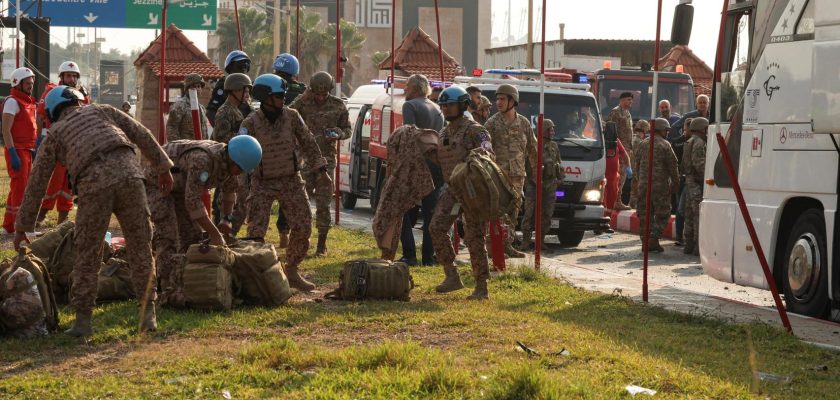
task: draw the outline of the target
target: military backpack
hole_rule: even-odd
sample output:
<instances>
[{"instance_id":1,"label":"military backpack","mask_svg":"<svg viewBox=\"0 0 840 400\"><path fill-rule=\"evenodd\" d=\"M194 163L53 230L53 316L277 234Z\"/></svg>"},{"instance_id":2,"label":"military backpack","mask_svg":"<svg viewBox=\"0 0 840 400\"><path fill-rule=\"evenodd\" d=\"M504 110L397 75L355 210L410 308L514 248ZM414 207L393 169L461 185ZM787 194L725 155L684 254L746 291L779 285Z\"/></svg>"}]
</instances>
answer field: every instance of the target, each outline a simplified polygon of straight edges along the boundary
<instances>
[{"instance_id":1,"label":"military backpack","mask_svg":"<svg viewBox=\"0 0 840 400\"><path fill-rule=\"evenodd\" d=\"M252 241L243 240L229 247L234 254L233 272L239 288L238 297L248 304L275 306L285 304L292 295L291 289L281 263L278 259L274 246L270 244Z\"/></svg>"},{"instance_id":2,"label":"military backpack","mask_svg":"<svg viewBox=\"0 0 840 400\"><path fill-rule=\"evenodd\" d=\"M339 287L325 296L328 298L346 300L362 300L367 299L408 301L410 297L410 292L415 286L406 263L377 259L363 259L346 262L340 274L339 281Z\"/></svg>"},{"instance_id":3,"label":"military backpack","mask_svg":"<svg viewBox=\"0 0 840 400\"><path fill-rule=\"evenodd\" d=\"M183 285L182 289L185 306L193 308L223 310L231 310L233 303L233 293L231 269L233 262L233 254L224 246L215 246L207 244L195 244L190 246L186 254L186 265L184 266L182 279Z\"/></svg>"},{"instance_id":4,"label":"military backpack","mask_svg":"<svg viewBox=\"0 0 840 400\"><path fill-rule=\"evenodd\" d=\"M47 330L53 332L58 330L59 322L58 311L52 281L49 273L41 260L31 254L29 248L22 248L14 259L5 259L0 266L0 300L6 299L23 293L32 287L36 287L44 314ZM8 289L6 282L19 269L24 270L32 276L33 282L29 285ZM36 318L42 318L39 314ZM36 323L36 321L30 321L30 323ZM3 325L1 320L0 325Z\"/></svg>"},{"instance_id":5,"label":"military backpack","mask_svg":"<svg viewBox=\"0 0 840 400\"><path fill-rule=\"evenodd\" d=\"M521 205L522 199L521 193L515 192L509 178L490 157L481 151L472 150L465 161L455 166L449 181L449 185L463 208L464 213L470 218L478 222L485 221L490 221L510 213Z\"/></svg>"}]
</instances>

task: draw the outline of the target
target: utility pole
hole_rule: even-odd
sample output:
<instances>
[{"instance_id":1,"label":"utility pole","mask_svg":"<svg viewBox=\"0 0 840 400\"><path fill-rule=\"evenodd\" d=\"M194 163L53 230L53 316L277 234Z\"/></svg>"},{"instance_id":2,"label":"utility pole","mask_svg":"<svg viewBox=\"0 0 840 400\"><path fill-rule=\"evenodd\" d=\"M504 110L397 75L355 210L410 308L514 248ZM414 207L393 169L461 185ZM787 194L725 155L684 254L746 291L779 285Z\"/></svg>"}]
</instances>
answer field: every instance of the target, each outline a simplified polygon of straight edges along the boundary
<instances>
[{"instance_id":1,"label":"utility pole","mask_svg":"<svg viewBox=\"0 0 840 400\"><path fill-rule=\"evenodd\" d=\"M280 54L280 0L274 0L273 5L273 41L274 45L273 50L275 56Z\"/></svg>"},{"instance_id":2,"label":"utility pole","mask_svg":"<svg viewBox=\"0 0 840 400\"><path fill-rule=\"evenodd\" d=\"M287 0L286 11L286 49L286 53L291 53L291 0Z\"/></svg>"},{"instance_id":3,"label":"utility pole","mask_svg":"<svg viewBox=\"0 0 840 400\"><path fill-rule=\"evenodd\" d=\"M528 5L528 21L527 25L528 29L527 36L527 57L526 55L527 68L532 69L534 68L534 60L533 37L533 0L529 0Z\"/></svg>"}]
</instances>

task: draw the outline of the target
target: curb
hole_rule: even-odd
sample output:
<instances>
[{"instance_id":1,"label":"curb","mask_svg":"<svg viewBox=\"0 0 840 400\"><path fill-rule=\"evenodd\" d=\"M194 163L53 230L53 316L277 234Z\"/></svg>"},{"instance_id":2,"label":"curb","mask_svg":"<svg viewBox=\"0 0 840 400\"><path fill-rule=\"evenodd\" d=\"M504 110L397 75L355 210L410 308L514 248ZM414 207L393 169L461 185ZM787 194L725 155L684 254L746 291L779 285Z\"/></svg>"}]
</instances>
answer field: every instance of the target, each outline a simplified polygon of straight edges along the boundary
<instances>
[{"instance_id":1,"label":"curb","mask_svg":"<svg viewBox=\"0 0 840 400\"><path fill-rule=\"evenodd\" d=\"M635 210L616 211L612 210L606 210L605 215L611 219L610 225L615 230L627 233L639 234L640 230L640 221ZM675 232L675 216L672 215L663 233L663 237L674 240L676 239Z\"/></svg>"}]
</instances>

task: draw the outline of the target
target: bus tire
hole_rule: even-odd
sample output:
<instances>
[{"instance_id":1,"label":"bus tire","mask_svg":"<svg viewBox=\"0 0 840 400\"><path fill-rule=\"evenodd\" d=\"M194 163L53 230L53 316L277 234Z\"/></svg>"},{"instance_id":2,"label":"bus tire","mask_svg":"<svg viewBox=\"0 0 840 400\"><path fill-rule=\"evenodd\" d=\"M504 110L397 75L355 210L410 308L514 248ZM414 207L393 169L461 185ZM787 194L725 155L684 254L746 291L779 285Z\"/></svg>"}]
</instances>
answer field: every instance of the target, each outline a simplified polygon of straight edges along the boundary
<instances>
[{"instance_id":1,"label":"bus tire","mask_svg":"<svg viewBox=\"0 0 840 400\"><path fill-rule=\"evenodd\" d=\"M557 234L558 239L562 245L568 247L575 247L579 245L583 238L585 233L584 231L562 231Z\"/></svg>"},{"instance_id":2,"label":"bus tire","mask_svg":"<svg viewBox=\"0 0 840 400\"><path fill-rule=\"evenodd\" d=\"M355 207L357 199L356 195L346 192L341 192L341 204L343 209L349 210L353 210Z\"/></svg>"},{"instance_id":3,"label":"bus tire","mask_svg":"<svg viewBox=\"0 0 840 400\"><path fill-rule=\"evenodd\" d=\"M827 316L830 303L828 297L828 269L825 232L825 221L821 210L812 208L805 211L796 221L787 240L784 254L781 280L785 297L787 311L819 318Z\"/></svg>"}]
</instances>

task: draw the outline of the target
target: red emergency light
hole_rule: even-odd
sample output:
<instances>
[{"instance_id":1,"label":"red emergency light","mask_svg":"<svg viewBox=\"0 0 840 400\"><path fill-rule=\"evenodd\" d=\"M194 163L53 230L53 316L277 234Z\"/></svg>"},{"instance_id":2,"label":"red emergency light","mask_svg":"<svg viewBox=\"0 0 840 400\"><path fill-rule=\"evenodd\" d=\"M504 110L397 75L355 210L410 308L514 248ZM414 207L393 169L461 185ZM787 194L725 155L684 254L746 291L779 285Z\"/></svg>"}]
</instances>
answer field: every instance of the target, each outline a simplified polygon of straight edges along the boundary
<instances>
[{"instance_id":1,"label":"red emergency light","mask_svg":"<svg viewBox=\"0 0 840 400\"><path fill-rule=\"evenodd\" d=\"M474 77L481 77L483 74L483 70L481 69L473 69L472 73Z\"/></svg>"}]
</instances>

